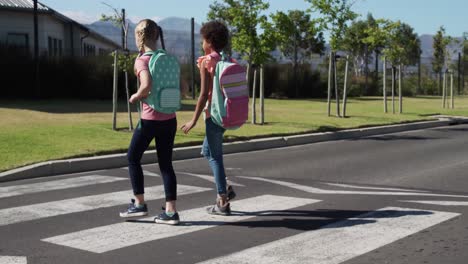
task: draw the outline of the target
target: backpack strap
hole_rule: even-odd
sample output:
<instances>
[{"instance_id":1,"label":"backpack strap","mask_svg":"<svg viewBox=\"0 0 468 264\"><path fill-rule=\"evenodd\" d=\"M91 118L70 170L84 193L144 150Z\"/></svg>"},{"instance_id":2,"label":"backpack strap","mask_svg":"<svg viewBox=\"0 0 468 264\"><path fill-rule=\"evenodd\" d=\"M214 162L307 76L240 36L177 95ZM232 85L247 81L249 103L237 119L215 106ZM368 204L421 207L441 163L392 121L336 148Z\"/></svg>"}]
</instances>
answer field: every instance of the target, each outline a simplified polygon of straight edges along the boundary
<instances>
[{"instance_id":1,"label":"backpack strap","mask_svg":"<svg viewBox=\"0 0 468 264\"><path fill-rule=\"evenodd\" d=\"M231 60L229 56L223 52L218 53L220 54L222 60L228 62L232 61Z\"/></svg>"}]
</instances>

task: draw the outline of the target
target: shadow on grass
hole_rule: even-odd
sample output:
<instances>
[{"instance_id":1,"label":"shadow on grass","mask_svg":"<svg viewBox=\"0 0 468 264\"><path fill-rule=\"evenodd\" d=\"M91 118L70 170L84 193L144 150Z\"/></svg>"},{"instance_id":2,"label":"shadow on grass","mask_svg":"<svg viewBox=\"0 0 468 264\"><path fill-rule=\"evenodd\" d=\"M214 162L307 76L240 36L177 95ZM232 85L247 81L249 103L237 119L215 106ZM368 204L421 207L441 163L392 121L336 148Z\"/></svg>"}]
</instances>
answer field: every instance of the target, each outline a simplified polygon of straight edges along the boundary
<instances>
[{"instance_id":1,"label":"shadow on grass","mask_svg":"<svg viewBox=\"0 0 468 264\"><path fill-rule=\"evenodd\" d=\"M88 100L84 101L74 100L39 100L35 101L29 100L12 100L10 101L0 100L0 108L27 110L58 114L87 113L112 113L113 109L112 101L106 100L101 101L97 100L90 101ZM118 101L117 106L117 112L122 113L127 113L127 101ZM189 104L182 104L181 111L195 111L195 105ZM137 106L133 103L130 107L133 113L137 113Z\"/></svg>"}]
</instances>

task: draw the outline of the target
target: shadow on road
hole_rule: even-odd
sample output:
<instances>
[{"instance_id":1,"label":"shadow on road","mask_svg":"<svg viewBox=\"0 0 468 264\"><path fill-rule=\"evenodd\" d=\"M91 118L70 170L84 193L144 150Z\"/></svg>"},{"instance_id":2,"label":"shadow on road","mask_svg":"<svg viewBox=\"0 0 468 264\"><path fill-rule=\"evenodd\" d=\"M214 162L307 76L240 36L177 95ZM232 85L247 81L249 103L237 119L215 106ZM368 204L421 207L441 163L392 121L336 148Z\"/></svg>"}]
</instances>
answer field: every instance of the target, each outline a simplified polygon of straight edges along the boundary
<instances>
[{"instance_id":1,"label":"shadow on road","mask_svg":"<svg viewBox=\"0 0 468 264\"><path fill-rule=\"evenodd\" d=\"M444 139L440 137L416 136L404 135L384 135L386 136L368 137L363 138L349 139L352 141L394 141L401 140L412 141L416 140L420 141L429 140L435 140Z\"/></svg>"},{"instance_id":2,"label":"shadow on road","mask_svg":"<svg viewBox=\"0 0 468 264\"><path fill-rule=\"evenodd\" d=\"M239 211L232 211L232 216L254 216L259 217L254 220L250 219L246 221L233 222L223 221L190 221L190 219L186 219L180 222L179 226L219 226L223 225L232 226L237 226L251 228L284 228L305 231L323 228L340 228L374 223L383 218L395 218L413 215L429 215L433 212L425 211L403 211L393 210L371 211L343 210L286 210L282 211L272 210L266 211L247 212ZM127 222L137 223L154 224L154 221L142 220L127 220ZM273 216L281 219L271 219ZM227 221L230 216L226 216ZM180 216L183 218L183 214Z\"/></svg>"}]
</instances>

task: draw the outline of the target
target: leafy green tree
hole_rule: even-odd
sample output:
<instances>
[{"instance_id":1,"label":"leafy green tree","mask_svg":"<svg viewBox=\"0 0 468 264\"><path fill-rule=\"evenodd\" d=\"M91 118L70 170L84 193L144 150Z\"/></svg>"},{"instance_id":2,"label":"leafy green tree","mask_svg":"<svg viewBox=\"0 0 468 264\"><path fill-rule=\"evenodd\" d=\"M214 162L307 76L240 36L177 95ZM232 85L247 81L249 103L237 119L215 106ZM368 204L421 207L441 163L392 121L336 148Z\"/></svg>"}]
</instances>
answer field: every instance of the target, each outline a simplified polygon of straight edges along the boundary
<instances>
[{"instance_id":1,"label":"leafy green tree","mask_svg":"<svg viewBox=\"0 0 468 264\"><path fill-rule=\"evenodd\" d=\"M210 5L210 10L207 17L211 20L215 19L224 21L230 30L231 34L231 45L232 49L241 54L243 59L247 62L248 74L248 82L250 85L250 73L253 65L262 65L271 58L270 53L274 48L274 38L271 25L268 21L267 16L261 13L269 8L269 4L261 0L223 0L217 1ZM255 85L252 90L253 100L253 115L252 122L256 123L255 110ZM258 28L264 29L262 34L258 34ZM262 78L259 82L263 84Z\"/></svg>"},{"instance_id":2,"label":"leafy green tree","mask_svg":"<svg viewBox=\"0 0 468 264\"><path fill-rule=\"evenodd\" d=\"M452 41L450 37L446 36L445 29L442 25L433 38L434 42L433 43L433 48L434 50L432 63L433 69L439 76L439 93L442 93L442 72L446 66L447 48L448 44Z\"/></svg>"},{"instance_id":3,"label":"leafy green tree","mask_svg":"<svg viewBox=\"0 0 468 264\"><path fill-rule=\"evenodd\" d=\"M124 71L127 102L127 106L129 122L129 129L133 131L133 124L129 100L130 96L128 81L128 71L129 65L132 65L129 54L127 46L129 25L125 18L125 11L123 8L121 13L117 9L106 3L102 3L107 6L115 13L111 15L101 14L100 21L109 21L118 27L122 28L122 49L124 50L124 54L118 53L117 57L119 64L121 63L125 64L121 67ZM113 106L113 127L116 128L116 115L117 103L114 99ZM116 94L112 98L117 98ZM115 90L114 93L117 93ZM113 67L117 67L116 65Z\"/></svg>"},{"instance_id":4,"label":"leafy green tree","mask_svg":"<svg viewBox=\"0 0 468 264\"><path fill-rule=\"evenodd\" d=\"M377 26L368 30L369 36L364 41L373 45L377 44L382 44L383 48L382 52L392 66L392 96L394 93L394 85L396 81L396 77L395 73L397 66L400 71L399 75L401 80L401 66L406 65L413 65L418 63L421 52L419 39L413 28L409 25L399 21L395 22L389 20L381 19L380 20L376 20ZM400 113L402 110L402 103L401 90L399 94L400 98ZM384 98L385 112L386 110L386 94L384 94ZM401 88L401 81L400 83L400 90ZM394 104L393 106L393 112L394 110Z\"/></svg>"},{"instance_id":5,"label":"leafy green tree","mask_svg":"<svg viewBox=\"0 0 468 264\"><path fill-rule=\"evenodd\" d=\"M231 34L231 45L232 49L241 54L243 59L247 62L247 83L250 84L250 73L254 65L259 65L262 72L263 70L262 65L271 58L270 53L274 48L274 39L271 25L268 21L268 17L261 13L268 9L270 5L262 0L224 0L216 1L210 5L210 10L208 13L208 19L222 20L229 27ZM255 95L255 81L252 90L252 123L256 124ZM260 73L260 87L264 83L262 78L264 74ZM258 28L264 29L262 34L257 33ZM256 71L253 72L256 76Z\"/></svg>"},{"instance_id":6,"label":"leafy green tree","mask_svg":"<svg viewBox=\"0 0 468 264\"><path fill-rule=\"evenodd\" d=\"M353 57L353 61L355 66L355 76L360 76L362 73L362 69L359 65L364 65L368 63L367 56L367 50L368 44L363 41L368 37L367 28L368 30L368 25L366 21L360 20L361 21L356 21L352 23L348 29L345 34L343 49L349 53Z\"/></svg>"},{"instance_id":7,"label":"leafy green tree","mask_svg":"<svg viewBox=\"0 0 468 264\"><path fill-rule=\"evenodd\" d=\"M296 97L299 97L299 89L297 83L297 67L300 61L303 61L311 56L311 54L316 53L323 54L325 47L325 43L322 32L320 32L315 22L311 20L310 14L300 10L290 10L286 13L280 11L275 14L271 15L273 26L272 33L281 52L288 58L292 60L294 71L294 84L296 92Z\"/></svg>"},{"instance_id":8,"label":"leafy green tree","mask_svg":"<svg viewBox=\"0 0 468 264\"><path fill-rule=\"evenodd\" d=\"M307 0L305 1L311 3L311 7L309 11L314 12L318 12L323 16L318 19L322 30L326 30L330 32L330 44L332 51L336 51L342 48L343 43L343 39L346 31L348 27L348 23L354 20L358 15L354 12L351 9L353 2L346 0Z\"/></svg>"},{"instance_id":9,"label":"leafy green tree","mask_svg":"<svg viewBox=\"0 0 468 264\"><path fill-rule=\"evenodd\" d=\"M331 70L333 68L333 75L329 71L328 92L328 114L330 117L330 112L331 84L332 80L331 76L333 76L335 81L334 81L336 100L336 116L341 117L339 105L339 96L338 87L336 79L337 72L336 74L335 52L342 48L344 41L343 41L349 22L354 20L358 15L354 12L351 9L353 2L346 0L305 0L312 5L308 12L317 13L318 11L322 16L318 20L321 26L319 29L329 31L330 34L331 60L330 67L333 63L333 67L328 68Z\"/></svg>"},{"instance_id":10,"label":"leafy green tree","mask_svg":"<svg viewBox=\"0 0 468 264\"><path fill-rule=\"evenodd\" d=\"M233 49L241 54L248 63L250 67L252 63L258 63L263 61L255 61L255 59L263 59L265 56L259 56L255 57L255 53L261 49L261 36L259 36L257 29L259 26L264 27L268 24L267 17L261 14L264 11L269 8L269 4L264 2L261 0L242 0L238 1L234 0L223 0L220 2L216 1L210 5L210 10L208 14L208 19L213 20L221 20L229 27L231 34L231 45Z\"/></svg>"}]
</instances>

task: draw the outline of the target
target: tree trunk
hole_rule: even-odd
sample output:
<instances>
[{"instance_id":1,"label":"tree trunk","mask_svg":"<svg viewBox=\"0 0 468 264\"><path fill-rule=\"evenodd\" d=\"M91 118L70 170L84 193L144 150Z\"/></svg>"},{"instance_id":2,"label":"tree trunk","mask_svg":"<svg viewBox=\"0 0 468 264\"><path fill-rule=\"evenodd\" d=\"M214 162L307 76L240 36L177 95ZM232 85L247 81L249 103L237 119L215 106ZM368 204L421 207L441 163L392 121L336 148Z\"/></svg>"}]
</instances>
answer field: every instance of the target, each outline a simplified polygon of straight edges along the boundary
<instances>
[{"instance_id":1,"label":"tree trunk","mask_svg":"<svg viewBox=\"0 0 468 264\"><path fill-rule=\"evenodd\" d=\"M117 110L118 86L118 63L117 65L118 50L115 50L114 55L114 72L113 91L113 130L116 130Z\"/></svg>"},{"instance_id":2,"label":"tree trunk","mask_svg":"<svg viewBox=\"0 0 468 264\"><path fill-rule=\"evenodd\" d=\"M253 72L254 72L253 83L252 88L253 86L252 95L252 124L256 124L256 92L257 74L257 69L255 68Z\"/></svg>"},{"instance_id":3,"label":"tree trunk","mask_svg":"<svg viewBox=\"0 0 468 264\"><path fill-rule=\"evenodd\" d=\"M130 99L130 94L128 82L128 73L126 69L124 73L125 75L125 80L126 90L127 102L127 106L129 122L129 130L132 131L133 129L133 123L132 119L131 110L129 99Z\"/></svg>"},{"instance_id":4,"label":"tree trunk","mask_svg":"<svg viewBox=\"0 0 468 264\"><path fill-rule=\"evenodd\" d=\"M260 112L260 124L263 125L264 123L264 68L262 64L260 67Z\"/></svg>"},{"instance_id":5,"label":"tree trunk","mask_svg":"<svg viewBox=\"0 0 468 264\"><path fill-rule=\"evenodd\" d=\"M444 72L443 75L443 79L442 96L442 107L445 108L446 108L446 72Z\"/></svg>"},{"instance_id":6,"label":"tree trunk","mask_svg":"<svg viewBox=\"0 0 468 264\"><path fill-rule=\"evenodd\" d=\"M442 69L439 73L439 95L442 95L443 86L442 82L443 80L443 74Z\"/></svg>"},{"instance_id":7,"label":"tree trunk","mask_svg":"<svg viewBox=\"0 0 468 264\"><path fill-rule=\"evenodd\" d=\"M451 86L450 84L451 89L450 87L451 91L450 93L451 95L451 108L454 109L454 94L453 79L453 71L451 71L450 74L450 80Z\"/></svg>"},{"instance_id":8,"label":"tree trunk","mask_svg":"<svg viewBox=\"0 0 468 264\"><path fill-rule=\"evenodd\" d=\"M402 67L400 64L398 67L399 87L399 113L401 114L403 112L402 108L403 104L402 89L402 73L401 69Z\"/></svg>"},{"instance_id":9,"label":"tree trunk","mask_svg":"<svg viewBox=\"0 0 468 264\"><path fill-rule=\"evenodd\" d=\"M369 94L368 79L369 75L368 58L369 57L368 52L368 47L366 44L365 51L365 83L365 92L367 96Z\"/></svg>"},{"instance_id":10,"label":"tree trunk","mask_svg":"<svg viewBox=\"0 0 468 264\"><path fill-rule=\"evenodd\" d=\"M344 80L344 84L343 101L343 117L346 117L346 112L347 94L347 88L348 74L349 60L349 56L347 56L346 59L345 73Z\"/></svg>"},{"instance_id":11,"label":"tree trunk","mask_svg":"<svg viewBox=\"0 0 468 264\"><path fill-rule=\"evenodd\" d=\"M396 77L395 68L396 67L392 66L392 113L395 114L395 87Z\"/></svg>"},{"instance_id":12,"label":"tree trunk","mask_svg":"<svg viewBox=\"0 0 468 264\"><path fill-rule=\"evenodd\" d=\"M377 51L375 51L375 81L374 81L376 89L378 87L379 79L379 52Z\"/></svg>"},{"instance_id":13,"label":"tree trunk","mask_svg":"<svg viewBox=\"0 0 468 264\"><path fill-rule=\"evenodd\" d=\"M337 62L335 58L334 59L334 70L333 68L334 74L334 84L335 88L336 104L336 115L337 117L341 117L340 108L340 98L338 86L337 75Z\"/></svg>"},{"instance_id":14,"label":"tree trunk","mask_svg":"<svg viewBox=\"0 0 468 264\"><path fill-rule=\"evenodd\" d=\"M422 72L421 67L422 67L421 64L421 56L419 57L418 66L418 86L417 95L422 93L421 80L422 80L421 77Z\"/></svg>"},{"instance_id":15,"label":"tree trunk","mask_svg":"<svg viewBox=\"0 0 468 264\"><path fill-rule=\"evenodd\" d=\"M459 51L458 56L458 95L460 95L461 91L461 63L461 54Z\"/></svg>"},{"instance_id":16,"label":"tree trunk","mask_svg":"<svg viewBox=\"0 0 468 264\"><path fill-rule=\"evenodd\" d=\"M328 116L331 116L331 96L332 78L332 74L333 62L332 58L334 57L334 53L332 52L330 52L329 63L328 82L327 102L328 114Z\"/></svg>"}]
</instances>

